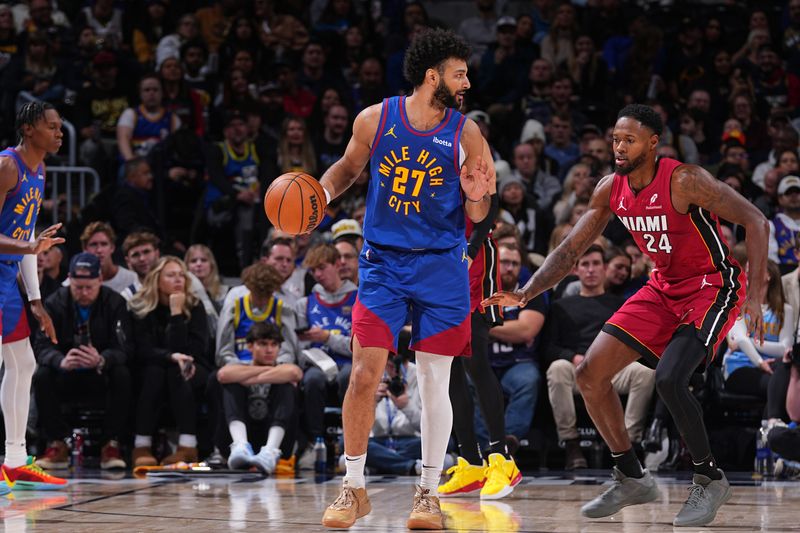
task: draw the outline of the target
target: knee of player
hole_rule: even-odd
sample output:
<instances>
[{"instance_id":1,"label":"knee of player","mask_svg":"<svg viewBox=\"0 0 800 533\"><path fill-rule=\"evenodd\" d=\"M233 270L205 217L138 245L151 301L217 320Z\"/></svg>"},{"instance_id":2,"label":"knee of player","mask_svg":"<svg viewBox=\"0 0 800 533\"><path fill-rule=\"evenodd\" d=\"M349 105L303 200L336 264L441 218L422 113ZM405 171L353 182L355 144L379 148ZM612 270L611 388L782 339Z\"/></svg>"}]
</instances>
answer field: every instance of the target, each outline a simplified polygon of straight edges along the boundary
<instances>
[{"instance_id":1,"label":"knee of player","mask_svg":"<svg viewBox=\"0 0 800 533\"><path fill-rule=\"evenodd\" d=\"M592 370L592 368L588 365L586 360L583 360L576 368L576 383L583 394L594 392L602 383L603 377Z\"/></svg>"},{"instance_id":2,"label":"knee of player","mask_svg":"<svg viewBox=\"0 0 800 533\"><path fill-rule=\"evenodd\" d=\"M355 363L351 369L348 389L353 391L354 394L363 394L370 395L374 394L383 371L382 367L377 370L365 364Z\"/></svg>"},{"instance_id":3,"label":"knee of player","mask_svg":"<svg viewBox=\"0 0 800 533\"><path fill-rule=\"evenodd\" d=\"M658 367L655 372L655 387L665 401L669 398L673 396L675 391L681 386L678 376L673 372L669 372Z\"/></svg>"}]
</instances>

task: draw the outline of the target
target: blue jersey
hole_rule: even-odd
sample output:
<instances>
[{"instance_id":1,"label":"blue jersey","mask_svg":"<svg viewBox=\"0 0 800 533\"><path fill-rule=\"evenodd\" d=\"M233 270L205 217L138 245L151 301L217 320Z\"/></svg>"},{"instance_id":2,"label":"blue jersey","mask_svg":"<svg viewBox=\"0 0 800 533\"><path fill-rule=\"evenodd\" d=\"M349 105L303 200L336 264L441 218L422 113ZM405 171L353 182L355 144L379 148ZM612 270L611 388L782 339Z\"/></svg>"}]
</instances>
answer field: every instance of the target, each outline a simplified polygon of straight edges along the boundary
<instances>
[{"instance_id":1,"label":"blue jersey","mask_svg":"<svg viewBox=\"0 0 800 533\"><path fill-rule=\"evenodd\" d=\"M333 303L328 303L321 300L314 291L307 298L306 316L310 327L317 327L342 336L352 336L352 311L356 301L357 291L353 290L345 295L340 301ZM312 347L319 348L325 351L339 364L351 362L351 358L334 353L323 343L313 343Z\"/></svg>"},{"instance_id":2,"label":"blue jersey","mask_svg":"<svg viewBox=\"0 0 800 533\"><path fill-rule=\"evenodd\" d=\"M368 242L401 250L446 250L463 243L465 231L465 215L460 184L460 163L461 153L460 140L466 117L453 109L447 109L443 121L432 129L420 132L411 126L405 111L406 97L393 97L383 101L380 119L370 154L371 179L368 190L364 226L364 237Z\"/></svg>"},{"instance_id":3,"label":"blue jersey","mask_svg":"<svg viewBox=\"0 0 800 533\"><path fill-rule=\"evenodd\" d=\"M222 163L225 176L237 191L249 189L258 193L260 187L258 177L260 160L254 143L250 142L245 143L245 152L239 157L226 141L218 143L223 157ZM209 181L205 195L205 207L209 207L214 202L223 196L223 192L215 185Z\"/></svg>"},{"instance_id":4,"label":"blue jersey","mask_svg":"<svg viewBox=\"0 0 800 533\"><path fill-rule=\"evenodd\" d=\"M144 115L142 106L135 108L136 114L136 122L132 134L131 144L134 154L141 156L146 156L153 146L168 136L171 130L172 124L172 113L164 109L157 120L150 120Z\"/></svg>"},{"instance_id":5,"label":"blue jersey","mask_svg":"<svg viewBox=\"0 0 800 533\"><path fill-rule=\"evenodd\" d=\"M252 325L258 322L270 321L280 328L282 312L283 302L279 299L272 296L269 301L263 313L257 316L253 311L251 304L251 295L247 294L236 301L234 307L234 332L235 352L238 358L242 361L252 361L252 352L247 349L246 337Z\"/></svg>"},{"instance_id":6,"label":"blue jersey","mask_svg":"<svg viewBox=\"0 0 800 533\"><path fill-rule=\"evenodd\" d=\"M43 200L45 176L44 166L40 165L36 170L28 169L14 148L10 147L0 152L0 157L10 157L15 160L17 168L17 182L14 188L7 192L0 215L0 231L4 235L19 240L29 241L34 231L38 214ZM22 260L22 255L0 254L0 261L18 261Z\"/></svg>"}]
</instances>

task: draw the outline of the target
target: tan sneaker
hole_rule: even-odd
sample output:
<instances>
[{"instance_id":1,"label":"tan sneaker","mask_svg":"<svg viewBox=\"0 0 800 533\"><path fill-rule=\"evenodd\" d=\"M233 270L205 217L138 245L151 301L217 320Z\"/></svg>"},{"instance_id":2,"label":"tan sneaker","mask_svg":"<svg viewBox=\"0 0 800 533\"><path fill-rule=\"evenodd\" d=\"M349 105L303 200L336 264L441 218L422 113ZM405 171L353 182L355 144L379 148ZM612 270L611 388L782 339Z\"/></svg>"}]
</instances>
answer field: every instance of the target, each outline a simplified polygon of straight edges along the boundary
<instances>
[{"instance_id":1,"label":"tan sneaker","mask_svg":"<svg viewBox=\"0 0 800 533\"><path fill-rule=\"evenodd\" d=\"M153 455L149 447L135 447L132 451L132 460L135 467L147 467L156 466L158 463L156 459Z\"/></svg>"},{"instance_id":2,"label":"tan sneaker","mask_svg":"<svg viewBox=\"0 0 800 533\"><path fill-rule=\"evenodd\" d=\"M69 467L69 449L64 441L59 439L59 440L52 441L46 449L44 456L36 460L36 464L43 468L48 470L55 469L65 469Z\"/></svg>"},{"instance_id":3,"label":"tan sneaker","mask_svg":"<svg viewBox=\"0 0 800 533\"><path fill-rule=\"evenodd\" d=\"M161 464L165 466L183 462L189 464L198 462L198 450L194 447L188 447L178 446L176 452L164 458Z\"/></svg>"},{"instance_id":4,"label":"tan sneaker","mask_svg":"<svg viewBox=\"0 0 800 533\"><path fill-rule=\"evenodd\" d=\"M439 498L430 494L430 489L423 489L417 484L413 507L407 523L407 528L414 530L418 529L423 530L439 530L444 529L444 517L440 507Z\"/></svg>"},{"instance_id":5,"label":"tan sneaker","mask_svg":"<svg viewBox=\"0 0 800 533\"><path fill-rule=\"evenodd\" d=\"M330 528L348 528L352 526L358 518L365 516L371 512L371 505L365 488L355 488L344 486L338 498L326 509L322 519L322 526Z\"/></svg>"}]
</instances>

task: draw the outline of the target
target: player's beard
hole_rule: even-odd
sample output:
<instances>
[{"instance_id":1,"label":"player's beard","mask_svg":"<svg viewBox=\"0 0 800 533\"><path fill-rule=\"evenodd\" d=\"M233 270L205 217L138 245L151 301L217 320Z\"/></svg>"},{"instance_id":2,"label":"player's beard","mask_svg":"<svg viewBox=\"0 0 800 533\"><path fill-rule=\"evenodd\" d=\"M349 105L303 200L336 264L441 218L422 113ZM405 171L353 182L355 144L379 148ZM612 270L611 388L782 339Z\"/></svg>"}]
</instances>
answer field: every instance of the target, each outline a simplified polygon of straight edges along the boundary
<instances>
[{"instance_id":1,"label":"player's beard","mask_svg":"<svg viewBox=\"0 0 800 533\"><path fill-rule=\"evenodd\" d=\"M630 175L632 172L643 164L646 158L647 153L643 153L637 158L632 160L628 160L627 165L622 166L615 164L615 172L620 175Z\"/></svg>"},{"instance_id":2,"label":"player's beard","mask_svg":"<svg viewBox=\"0 0 800 533\"><path fill-rule=\"evenodd\" d=\"M440 82L434 93L432 101L432 106L437 107L460 109L460 105L456 97L456 95L452 94L448 88L440 78Z\"/></svg>"}]
</instances>

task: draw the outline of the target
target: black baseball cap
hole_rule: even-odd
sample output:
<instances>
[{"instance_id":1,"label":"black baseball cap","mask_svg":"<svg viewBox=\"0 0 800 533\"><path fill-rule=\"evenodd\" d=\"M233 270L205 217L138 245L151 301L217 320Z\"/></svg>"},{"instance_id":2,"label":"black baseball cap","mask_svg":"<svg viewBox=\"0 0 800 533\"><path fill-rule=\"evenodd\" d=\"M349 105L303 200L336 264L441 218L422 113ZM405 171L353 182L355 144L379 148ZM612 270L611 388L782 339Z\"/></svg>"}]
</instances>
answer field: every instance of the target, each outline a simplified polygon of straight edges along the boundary
<instances>
[{"instance_id":1,"label":"black baseball cap","mask_svg":"<svg viewBox=\"0 0 800 533\"><path fill-rule=\"evenodd\" d=\"M100 262L97 256L90 253L83 252L76 255L71 259L69 269L69 277L79 279L95 279L100 277Z\"/></svg>"}]
</instances>

